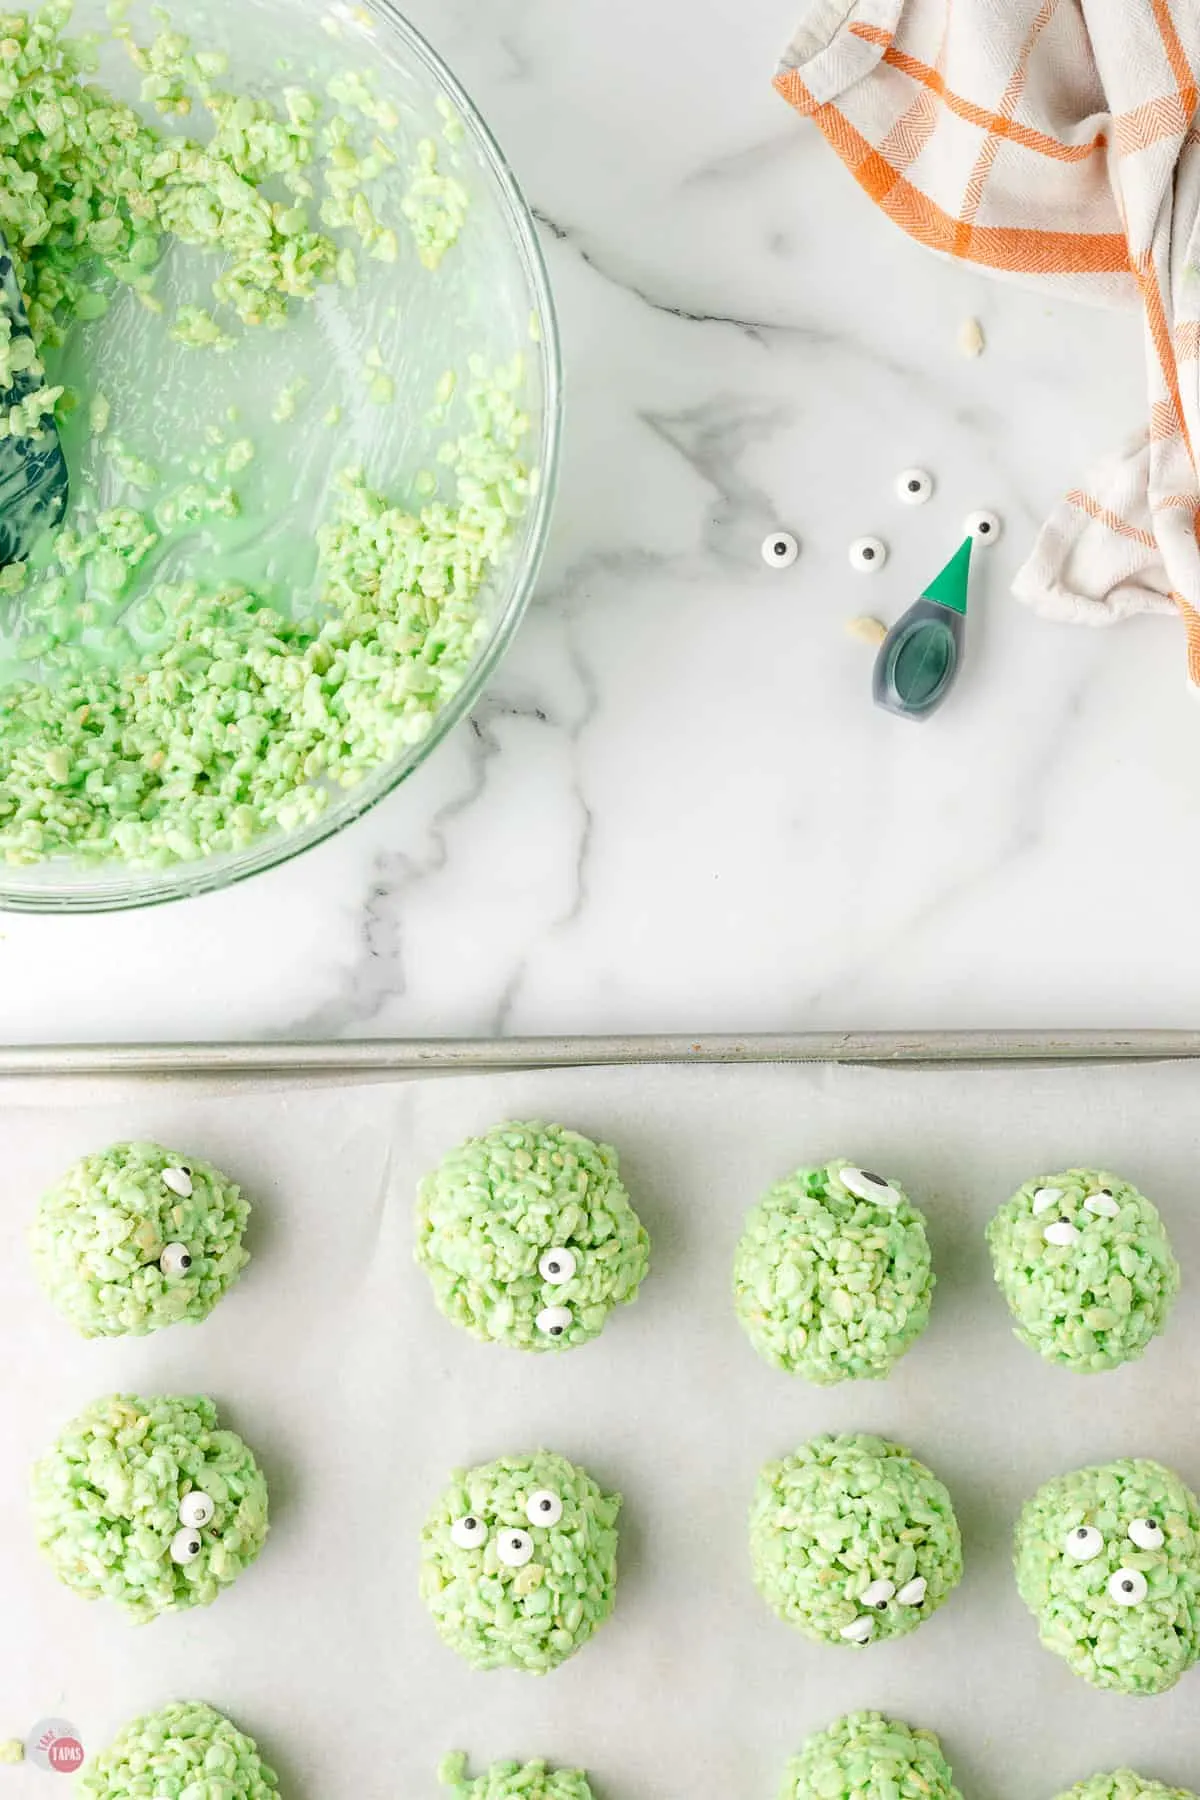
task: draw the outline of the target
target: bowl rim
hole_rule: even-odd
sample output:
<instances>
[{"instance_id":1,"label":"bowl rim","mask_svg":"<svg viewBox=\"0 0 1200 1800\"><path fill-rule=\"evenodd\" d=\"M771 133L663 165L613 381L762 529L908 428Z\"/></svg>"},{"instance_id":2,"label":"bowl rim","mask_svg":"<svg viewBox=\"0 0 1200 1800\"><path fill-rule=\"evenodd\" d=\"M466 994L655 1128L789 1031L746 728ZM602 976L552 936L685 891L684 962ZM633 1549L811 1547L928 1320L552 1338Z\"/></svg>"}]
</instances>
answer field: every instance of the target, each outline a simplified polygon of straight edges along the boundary
<instances>
[{"instance_id":1,"label":"bowl rim","mask_svg":"<svg viewBox=\"0 0 1200 1800\"><path fill-rule=\"evenodd\" d=\"M384 21L454 105L495 185L508 224L510 239L523 265L539 330L537 339L543 395L536 489L525 517L523 559L497 624L459 690L434 717L429 733L405 754L349 790L316 819L295 831L266 834L246 849L159 870L129 871L126 878L107 877L104 871L119 864L98 865L96 880L62 884L29 882L12 885L12 873L0 863L0 913L76 916L143 910L230 889L261 874L280 869L354 824L416 772L473 708L517 632L536 586L548 542L561 458L563 373L558 317L534 213L505 154L469 93L434 47L391 0L356 0L356 6ZM56 860L32 868L58 866Z\"/></svg>"}]
</instances>

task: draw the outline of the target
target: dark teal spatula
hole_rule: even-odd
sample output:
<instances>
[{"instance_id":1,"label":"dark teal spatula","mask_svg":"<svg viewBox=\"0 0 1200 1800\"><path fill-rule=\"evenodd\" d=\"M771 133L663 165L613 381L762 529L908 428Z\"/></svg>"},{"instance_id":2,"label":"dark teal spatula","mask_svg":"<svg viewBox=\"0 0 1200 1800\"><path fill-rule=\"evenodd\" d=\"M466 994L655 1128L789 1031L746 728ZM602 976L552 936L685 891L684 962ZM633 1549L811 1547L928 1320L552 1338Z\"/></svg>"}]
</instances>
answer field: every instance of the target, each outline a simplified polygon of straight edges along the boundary
<instances>
[{"instance_id":1,"label":"dark teal spatula","mask_svg":"<svg viewBox=\"0 0 1200 1800\"><path fill-rule=\"evenodd\" d=\"M53 418L43 418L36 437L0 437L0 568L26 559L42 534L60 523L68 506L70 478ZM5 238L0 233L0 309L11 322L11 337L31 337L27 314ZM0 388L0 415L20 404L43 386L43 378L26 371L17 373L10 387Z\"/></svg>"}]
</instances>

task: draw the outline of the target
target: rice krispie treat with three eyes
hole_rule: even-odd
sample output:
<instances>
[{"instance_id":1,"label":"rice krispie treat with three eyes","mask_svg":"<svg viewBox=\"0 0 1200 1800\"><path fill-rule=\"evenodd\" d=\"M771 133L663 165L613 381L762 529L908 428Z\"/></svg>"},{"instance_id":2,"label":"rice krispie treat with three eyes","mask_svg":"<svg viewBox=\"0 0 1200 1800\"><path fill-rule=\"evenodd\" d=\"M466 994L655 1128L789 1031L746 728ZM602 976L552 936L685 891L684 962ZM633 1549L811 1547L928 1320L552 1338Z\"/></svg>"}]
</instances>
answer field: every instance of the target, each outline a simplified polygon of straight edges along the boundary
<instances>
[{"instance_id":1,"label":"rice krispie treat with three eyes","mask_svg":"<svg viewBox=\"0 0 1200 1800\"><path fill-rule=\"evenodd\" d=\"M856 1712L840 1719L827 1729L810 1737L790 1764L778 1800L905 1800L962 1800L936 1736L931 1731L915 1729L874 1712Z\"/></svg>"},{"instance_id":2,"label":"rice krispie treat with three eyes","mask_svg":"<svg viewBox=\"0 0 1200 1800\"><path fill-rule=\"evenodd\" d=\"M113 1599L136 1623L211 1602L259 1556L268 1532L268 1497L265 1479L248 1447L236 1433L220 1428L214 1403L204 1397L143 1399L119 1395L98 1401L72 1422L33 1471L32 1496L37 1544L62 1582L88 1599Z\"/></svg>"},{"instance_id":3,"label":"rice krispie treat with three eyes","mask_svg":"<svg viewBox=\"0 0 1200 1800\"><path fill-rule=\"evenodd\" d=\"M910 1633L941 1605L962 1577L961 1537L949 1493L931 1471L896 1444L864 1434L818 1436L782 1462L768 1463L760 1474L750 1518L750 1548L755 1584L777 1615L815 1641L860 1646Z\"/></svg>"},{"instance_id":4,"label":"rice krispie treat with three eyes","mask_svg":"<svg viewBox=\"0 0 1200 1800\"><path fill-rule=\"evenodd\" d=\"M250 1261L242 1241L250 1210L237 1185L207 1162L146 1142L127 1142L81 1158L41 1199L29 1234L34 1264L41 1286L58 1310L86 1337L144 1335L182 1321L196 1323L206 1318Z\"/></svg>"},{"instance_id":5,"label":"rice krispie treat with three eyes","mask_svg":"<svg viewBox=\"0 0 1200 1800\"><path fill-rule=\"evenodd\" d=\"M1125 1460L1072 1472L1047 1482L1025 1506L1016 1527L1014 1559L1019 1593L1036 1618L1042 1643L1093 1686L1134 1694L1155 1694L1169 1689L1200 1658L1200 1503L1174 1472L1151 1460Z\"/></svg>"},{"instance_id":6,"label":"rice krispie treat with three eyes","mask_svg":"<svg viewBox=\"0 0 1200 1800\"><path fill-rule=\"evenodd\" d=\"M1016 1335L1046 1359L1081 1372L1108 1370L1139 1356L1164 1326L1180 1285L1180 1272L1157 1209L1135 1187L1104 1171L1075 1169L1032 1179L995 1215L987 1231L996 1280L1016 1321Z\"/></svg>"},{"instance_id":7,"label":"rice krispie treat with three eyes","mask_svg":"<svg viewBox=\"0 0 1200 1800\"><path fill-rule=\"evenodd\" d=\"M934 1279L923 1217L895 1182L839 1159L818 1168L801 1169L772 1187L750 1212L734 1263L734 1298L736 1312L757 1352L771 1365L823 1386L849 1379L883 1379L924 1330L929 1318Z\"/></svg>"},{"instance_id":8,"label":"rice krispie treat with three eyes","mask_svg":"<svg viewBox=\"0 0 1200 1800\"><path fill-rule=\"evenodd\" d=\"M88 1800L127 1800L134 1795L177 1795L209 1800L275 1800L278 1783L277 1774L262 1761L255 1743L210 1705L195 1701L170 1704L153 1714L131 1721L107 1749L88 1759L75 1781L76 1792Z\"/></svg>"},{"instance_id":9,"label":"rice krispie treat with three eyes","mask_svg":"<svg viewBox=\"0 0 1200 1800\"><path fill-rule=\"evenodd\" d=\"M583 1468L544 1450L531 1456L505 1458L455 1475L431 1512L422 1531L420 1589L442 1639L478 1670L512 1667L540 1674L555 1668L582 1647L611 1613L615 1598L619 1496L605 1494Z\"/></svg>"},{"instance_id":10,"label":"rice krispie treat with three eyes","mask_svg":"<svg viewBox=\"0 0 1200 1800\"><path fill-rule=\"evenodd\" d=\"M649 1267L649 1239L620 1180L616 1151L556 1124L508 1123L457 1146L420 1185L416 1211L416 1257L431 1279L437 1304L445 1316L480 1340L505 1342L527 1351L563 1350L581 1345L598 1336L614 1308L633 1301Z\"/></svg>"}]
</instances>

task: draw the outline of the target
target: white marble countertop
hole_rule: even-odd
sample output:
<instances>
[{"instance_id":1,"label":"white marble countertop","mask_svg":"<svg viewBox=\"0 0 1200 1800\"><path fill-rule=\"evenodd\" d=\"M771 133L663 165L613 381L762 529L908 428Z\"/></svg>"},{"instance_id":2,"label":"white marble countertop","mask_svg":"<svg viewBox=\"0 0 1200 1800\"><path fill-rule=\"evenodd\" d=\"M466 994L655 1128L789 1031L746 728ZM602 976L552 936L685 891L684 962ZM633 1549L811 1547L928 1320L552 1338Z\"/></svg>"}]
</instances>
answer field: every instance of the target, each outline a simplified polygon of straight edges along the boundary
<instances>
[{"instance_id":1,"label":"white marble countertop","mask_svg":"<svg viewBox=\"0 0 1200 1800\"><path fill-rule=\"evenodd\" d=\"M817 135L771 92L772 64L793 23L788 1L413 0L410 11L477 97L542 218L561 314L568 382L568 443L556 530L538 601L476 715L405 788L354 828L297 864L226 894L156 912L86 920L0 918L0 1033L8 1042L663 1030L1196 1024L1200 971L1179 920L1200 879L1200 712L1185 687L1182 631L1158 618L1100 633L1040 623L1008 596L1008 584L1051 500L1143 418L1140 334L1134 319L1058 305L932 258L880 218ZM923 728L890 719L869 705L871 656L843 627L859 611L894 618L953 550L963 514L984 505L1003 515L1006 536L984 561L964 677L947 709ZM907 512L891 496L894 475L915 462L939 480L933 504ZM787 574L764 569L759 542L778 523L802 538L802 557ZM846 545L871 531L891 542L890 565L874 578L850 572ZM961 321L981 319L989 348L971 363L955 347Z\"/></svg>"}]
</instances>

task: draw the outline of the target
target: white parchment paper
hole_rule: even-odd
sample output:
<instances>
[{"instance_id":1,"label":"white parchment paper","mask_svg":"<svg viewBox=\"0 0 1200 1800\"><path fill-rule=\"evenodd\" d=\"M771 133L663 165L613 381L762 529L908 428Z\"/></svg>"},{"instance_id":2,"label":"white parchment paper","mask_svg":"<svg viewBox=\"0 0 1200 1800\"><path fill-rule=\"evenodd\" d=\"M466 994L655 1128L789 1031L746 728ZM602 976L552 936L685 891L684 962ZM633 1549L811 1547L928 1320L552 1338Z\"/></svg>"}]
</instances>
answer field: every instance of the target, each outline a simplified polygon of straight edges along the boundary
<instances>
[{"instance_id":1,"label":"white parchment paper","mask_svg":"<svg viewBox=\"0 0 1200 1800\"><path fill-rule=\"evenodd\" d=\"M1153 1454L1200 1487L1196 1376L1200 1366L1200 1067L1172 1066L1048 1070L618 1069L358 1084L25 1083L0 1089L0 1738L62 1714L97 1748L128 1718L174 1697L209 1698L256 1736L283 1776L286 1800L432 1800L438 1757L459 1746L479 1761L537 1755L590 1768L603 1800L768 1800L800 1739L846 1709L876 1707L941 1733L967 1800L1046 1800L1085 1774L1122 1764L1200 1790L1199 1669L1167 1696L1141 1700L1094 1693L1040 1647L1009 1574L1011 1523L1022 1500L1047 1476L1090 1460ZM508 1116L556 1118L618 1144L627 1181L654 1238L654 1267L637 1306L618 1314L597 1344L556 1359L475 1344L441 1320L411 1259L410 1205L417 1178L456 1138ZM259 1454L271 1484L273 1531L261 1561L212 1607L138 1628L62 1589L32 1551L25 1489L29 1465L84 1403L113 1390L210 1393ZM912 1637L859 1652L815 1646L773 1618L749 1582L744 1521L758 1465L824 1429L872 1429L910 1444L950 1485L964 1530L967 1577L947 1606ZM572 1662L548 1678L472 1673L441 1645L416 1596L416 1534L451 1467L541 1445L569 1454L626 1495L616 1616ZM927 1209L939 1283L930 1330L887 1382L817 1391L759 1364L730 1311L730 1265L744 1209L774 1177L837 1153L898 1176ZM23 1232L36 1195L80 1152L130 1135L150 1135L227 1167L254 1198L251 1269L210 1320L133 1343L77 1340L34 1287ZM1138 1365L1086 1379L1048 1367L1013 1340L981 1237L988 1213L1028 1175L1080 1162L1110 1167L1140 1184L1164 1210L1186 1277L1173 1326ZM0 1771L0 1800L37 1800L57 1778L26 1767Z\"/></svg>"}]
</instances>

